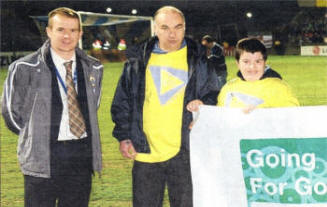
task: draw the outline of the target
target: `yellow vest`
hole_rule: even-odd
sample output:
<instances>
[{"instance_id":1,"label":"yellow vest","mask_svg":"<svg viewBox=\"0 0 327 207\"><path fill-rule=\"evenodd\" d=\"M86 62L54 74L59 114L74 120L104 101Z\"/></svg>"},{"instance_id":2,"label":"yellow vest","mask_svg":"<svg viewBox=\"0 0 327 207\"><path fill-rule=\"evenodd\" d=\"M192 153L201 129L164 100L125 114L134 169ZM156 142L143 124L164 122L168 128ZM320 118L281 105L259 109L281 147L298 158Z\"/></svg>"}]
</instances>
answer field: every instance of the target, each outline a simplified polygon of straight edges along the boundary
<instances>
[{"instance_id":1,"label":"yellow vest","mask_svg":"<svg viewBox=\"0 0 327 207\"><path fill-rule=\"evenodd\" d=\"M218 97L218 106L236 107L240 107L242 108L248 105L253 105L259 108L278 107L299 106L299 103L297 99L293 94L289 86L285 82L280 79L276 78L266 78L261 80L253 81L245 81L239 78L237 78L228 82L222 89Z\"/></svg>"},{"instance_id":2,"label":"yellow vest","mask_svg":"<svg viewBox=\"0 0 327 207\"><path fill-rule=\"evenodd\" d=\"M164 54L160 54L152 53L148 63L146 71L145 92L145 99L143 109L143 128L150 146L151 153L138 153L135 159L138 161L152 163L165 161L175 156L179 152L181 144L181 134L184 96L185 89L188 79L187 51L187 47L183 47L182 49Z\"/></svg>"}]
</instances>

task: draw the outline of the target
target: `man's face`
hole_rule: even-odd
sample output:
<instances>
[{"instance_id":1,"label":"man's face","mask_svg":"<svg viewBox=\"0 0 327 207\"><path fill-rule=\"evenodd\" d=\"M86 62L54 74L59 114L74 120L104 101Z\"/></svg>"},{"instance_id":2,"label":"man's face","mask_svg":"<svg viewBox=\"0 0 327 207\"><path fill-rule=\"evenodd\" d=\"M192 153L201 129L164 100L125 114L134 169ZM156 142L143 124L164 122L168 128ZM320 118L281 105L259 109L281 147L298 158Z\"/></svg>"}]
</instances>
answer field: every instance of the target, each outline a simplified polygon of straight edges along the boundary
<instances>
[{"instance_id":1,"label":"man's face","mask_svg":"<svg viewBox=\"0 0 327 207\"><path fill-rule=\"evenodd\" d=\"M79 22L79 20L74 18L67 17L59 14L58 14L52 17L52 25L51 27L47 27L46 31L51 43L51 46L57 54L63 58L68 59L74 54L74 51L78 43L78 42L82 35L82 31L80 31Z\"/></svg>"},{"instance_id":2,"label":"man's face","mask_svg":"<svg viewBox=\"0 0 327 207\"><path fill-rule=\"evenodd\" d=\"M206 40L202 40L201 43L202 45L207 47L208 43Z\"/></svg>"},{"instance_id":3,"label":"man's face","mask_svg":"<svg viewBox=\"0 0 327 207\"><path fill-rule=\"evenodd\" d=\"M155 23L155 33L157 36L159 40L159 47L163 50L169 52L178 50L181 46L185 33L185 23L182 18L178 13L170 11L164 11L156 16Z\"/></svg>"},{"instance_id":4,"label":"man's face","mask_svg":"<svg viewBox=\"0 0 327 207\"><path fill-rule=\"evenodd\" d=\"M243 77L246 81L254 81L258 80L263 76L265 68L265 61L261 52L257 52L253 53L244 51L240 56L240 58L238 62L237 63L239 69Z\"/></svg>"}]
</instances>

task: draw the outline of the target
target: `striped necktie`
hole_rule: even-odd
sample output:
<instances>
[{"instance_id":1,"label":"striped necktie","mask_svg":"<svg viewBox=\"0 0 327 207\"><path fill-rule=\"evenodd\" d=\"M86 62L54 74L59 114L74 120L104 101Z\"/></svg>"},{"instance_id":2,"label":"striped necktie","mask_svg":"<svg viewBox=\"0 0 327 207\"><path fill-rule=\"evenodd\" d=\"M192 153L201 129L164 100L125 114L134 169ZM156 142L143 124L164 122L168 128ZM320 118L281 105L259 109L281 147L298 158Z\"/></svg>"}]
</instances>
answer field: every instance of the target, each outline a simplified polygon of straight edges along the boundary
<instances>
[{"instance_id":1,"label":"striped necktie","mask_svg":"<svg viewBox=\"0 0 327 207\"><path fill-rule=\"evenodd\" d=\"M85 126L85 122L81 112L79 104L77 100L77 95L72 77L72 65L73 61L68 61L70 62L65 62L64 65L67 71L66 76L67 97L68 102L69 122L70 130L72 134L79 138L83 135L86 129Z\"/></svg>"}]
</instances>

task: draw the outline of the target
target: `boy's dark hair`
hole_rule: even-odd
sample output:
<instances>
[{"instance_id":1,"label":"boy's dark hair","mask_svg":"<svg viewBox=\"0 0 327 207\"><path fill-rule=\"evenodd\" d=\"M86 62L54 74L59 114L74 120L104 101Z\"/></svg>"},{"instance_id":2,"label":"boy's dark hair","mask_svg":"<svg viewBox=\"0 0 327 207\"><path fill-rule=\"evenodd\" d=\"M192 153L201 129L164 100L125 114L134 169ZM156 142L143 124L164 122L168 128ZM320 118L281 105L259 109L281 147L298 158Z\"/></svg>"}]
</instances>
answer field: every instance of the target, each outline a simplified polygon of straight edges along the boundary
<instances>
[{"instance_id":1,"label":"boy's dark hair","mask_svg":"<svg viewBox=\"0 0 327 207\"><path fill-rule=\"evenodd\" d=\"M210 35L206 35L202 38L202 42L204 40L208 42L209 43L214 42L214 40Z\"/></svg>"},{"instance_id":2,"label":"boy's dark hair","mask_svg":"<svg viewBox=\"0 0 327 207\"><path fill-rule=\"evenodd\" d=\"M236 46L235 57L237 61L239 61L241 54L246 51L247 52L255 53L256 52L261 52L263 56L263 58L266 62L268 56L266 48L262 42L256 38L245 38L238 41Z\"/></svg>"}]
</instances>

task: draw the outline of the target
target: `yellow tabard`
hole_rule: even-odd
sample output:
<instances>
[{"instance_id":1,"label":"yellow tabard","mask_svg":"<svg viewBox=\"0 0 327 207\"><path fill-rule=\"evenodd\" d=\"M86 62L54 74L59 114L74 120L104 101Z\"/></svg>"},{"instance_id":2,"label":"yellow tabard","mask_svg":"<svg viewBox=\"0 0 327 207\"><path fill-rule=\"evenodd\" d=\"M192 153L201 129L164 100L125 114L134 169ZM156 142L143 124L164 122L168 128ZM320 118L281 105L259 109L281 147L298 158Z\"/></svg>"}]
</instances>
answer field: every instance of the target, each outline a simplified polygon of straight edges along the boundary
<instances>
[{"instance_id":1,"label":"yellow tabard","mask_svg":"<svg viewBox=\"0 0 327 207\"><path fill-rule=\"evenodd\" d=\"M184 95L185 89L188 80L187 47L183 47L182 49L164 54L160 54L152 53L146 70L145 93L145 98L143 110L143 128L150 146L151 153L139 153L136 157L137 161L152 163L165 161L173 157L179 152L181 144L181 133Z\"/></svg>"},{"instance_id":2,"label":"yellow tabard","mask_svg":"<svg viewBox=\"0 0 327 207\"><path fill-rule=\"evenodd\" d=\"M218 106L237 107L242 108L246 106L251 105L261 108L280 107L299 106L299 103L297 99L293 94L289 86L283 81L277 78L266 78L261 80L253 81L245 81L237 78L228 82L222 89L218 97Z\"/></svg>"}]
</instances>

